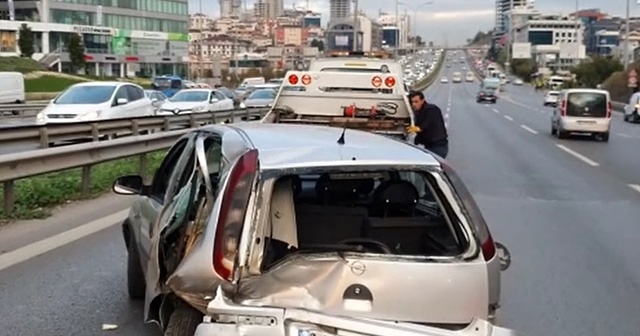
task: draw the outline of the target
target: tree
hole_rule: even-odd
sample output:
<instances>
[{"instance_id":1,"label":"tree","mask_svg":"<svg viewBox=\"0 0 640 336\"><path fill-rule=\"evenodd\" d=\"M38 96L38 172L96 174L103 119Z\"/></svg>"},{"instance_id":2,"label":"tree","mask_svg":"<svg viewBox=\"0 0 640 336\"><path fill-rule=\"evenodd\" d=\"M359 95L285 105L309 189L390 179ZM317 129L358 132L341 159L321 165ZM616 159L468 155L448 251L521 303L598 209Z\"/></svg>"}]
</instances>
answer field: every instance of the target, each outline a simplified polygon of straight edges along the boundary
<instances>
[{"instance_id":1,"label":"tree","mask_svg":"<svg viewBox=\"0 0 640 336\"><path fill-rule=\"evenodd\" d=\"M538 71L536 62L532 59L514 59L511 63L511 70L513 74L527 82L531 80L531 76Z\"/></svg>"},{"instance_id":2,"label":"tree","mask_svg":"<svg viewBox=\"0 0 640 336\"><path fill-rule=\"evenodd\" d=\"M311 47L317 47L320 52L324 51L324 42L321 40L313 39L310 44Z\"/></svg>"},{"instance_id":3,"label":"tree","mask_svg":"<svg viewBox=\"0 0 640 336\"><path fill-rule=\"evenodd\" d=\"M85 62L84 53L85 55L85 49L83 44L82 37L78 34L72 34L69 40L68 47L69 55L72 71L76 71L84 66Z\"/></svg>"},{"instance_id":4,"label":"tree","mask_svg":"<svg viewBox=\"0 0 640 336\"><path fill-rule=\"evenodd\" d=\"M623 66L618 59L597 56L587 61L580 64L571 71L576 75L577 81L583 86L591 88L595 88L599 84L601 84L615 72L623 70Z\"/></svg>"},{"instance_id":5,"label":"tree","mask_svg":"<svg viewBox=\"0 0 640 336\"><path fill-rule=\"evenodd\" d=\"M26 25L28 24L22 24L19 30L19 38L18 43L21 53L21 57L31 58L35 51L34 44L34 36L31 28Z\"/></svg>"}]
</instances>

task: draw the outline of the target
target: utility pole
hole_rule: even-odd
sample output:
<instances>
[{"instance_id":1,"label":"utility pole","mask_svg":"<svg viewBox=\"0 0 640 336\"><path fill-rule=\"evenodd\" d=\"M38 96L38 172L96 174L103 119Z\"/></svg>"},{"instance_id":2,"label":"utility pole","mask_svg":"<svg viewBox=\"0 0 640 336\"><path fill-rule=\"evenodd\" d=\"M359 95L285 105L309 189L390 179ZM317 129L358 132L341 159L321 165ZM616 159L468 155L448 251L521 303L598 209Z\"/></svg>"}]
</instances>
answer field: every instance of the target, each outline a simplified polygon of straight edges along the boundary
<instances>
[{"instance_id":1,"label":"utility pole","mask_svg":"<svg viewBox=\"0 0 640 336\"><path fill-rule=\"evenodd\" d=\"M201 22L199 19L199 33L200 37L198 42L199 48L199 58L198 75L198 79L201 79L203 76L203 59L204 55L203 50L203 42L204 38L203 27L205 21L205 17L203 11L203 1L199 0L199 12L201 16Z\"/></svg>"},{"instance_id":2,"label":"utility pole","mask_svg":"<svg viewBox=\"0 0 640 336\"><path fill-rule=\"evenodd\" d=\"M358 4L358 0L354 0L354 5L355 3L354 10L354 22L353 29L354 27L353 40L353 51L358 51L358 41L359 33L358 35L359 27L359 15L358 10L359 12Z\"/></svg>"},{"instance_id":3,"label":"utility pole","mask_svg":"<svg viewBox=\"0 0 640 336\"><path fill-rule=\"evenodd\" d=\"M510 7L508 19L509 20L507 41L506 52L507 58L506 56L505 69L506 75L510 75L510 67L512 55L511 49L512 47L512 34L513 22L512 17L513 19L514 0L510 0Z\"/></svg>"},{"instance_id":4,"label":"utility pole","mask_svg":"<svg viewBox=\"0 0 640 336\"><path fill-rule=\"evenodd\" d=\"M580 26L579 15L579 0L575 0L575 30L576 52L576 60L574 66L578 65L580 61L580 45L582 42L579 38L579 30Z\"/></svg>"},{"instance_id":5,"label":"utility pole","mask_svg":"<svg viewBox=\"0 0 640 336\"><path fill-rule=\"evenodd\" d=\"M625 31L624 53L624 67L625 71L628 68L629 64L629 40L630 26L629 22L630 18L630 0L626 0L626 10Z\"/></svg>"}]
</instances>

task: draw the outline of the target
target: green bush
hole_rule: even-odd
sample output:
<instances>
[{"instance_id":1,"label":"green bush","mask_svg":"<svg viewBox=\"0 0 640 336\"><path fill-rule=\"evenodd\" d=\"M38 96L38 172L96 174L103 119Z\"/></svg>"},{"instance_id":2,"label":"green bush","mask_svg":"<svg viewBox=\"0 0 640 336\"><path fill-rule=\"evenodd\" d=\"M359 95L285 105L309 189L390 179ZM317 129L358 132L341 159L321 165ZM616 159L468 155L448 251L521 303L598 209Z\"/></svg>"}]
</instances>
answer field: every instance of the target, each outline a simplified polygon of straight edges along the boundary
<instances>
[{"instance_id":1,"label":"green bush","mask_svg":"<svg viewBox=\"0 0 640 336\"><path fill-rule=\"evenodd\" d=\"M46 70L45 68L36 61L30 58L12 57L0 57L0 72L11 71L17 71L23 73L30 73L30 72Z\"/></svg>"},{"instance_id":2,"label":"green bush","mask_svg":"<svg viewBox=\"0 0 640 336\"><path fill-rule=\"evenodd\" d=\"M37 176L16 181L15 186L16 200L14 210L10 215L0 208L0 220L46 218L50 213L51 208L63 204L68 201L77 200L83 198L80 191L81 181L81 169L70 170ZM114 180L119 176L138 173L139 167L139 161L137 157L131 157L95 165L91 170L90 197L99 196L110 189ZM146 176L151 176L159 166L166 152L159 151L148 154ZM3 199L2 189L0 186L0 199Z\"/></svg>"}]
</instances>

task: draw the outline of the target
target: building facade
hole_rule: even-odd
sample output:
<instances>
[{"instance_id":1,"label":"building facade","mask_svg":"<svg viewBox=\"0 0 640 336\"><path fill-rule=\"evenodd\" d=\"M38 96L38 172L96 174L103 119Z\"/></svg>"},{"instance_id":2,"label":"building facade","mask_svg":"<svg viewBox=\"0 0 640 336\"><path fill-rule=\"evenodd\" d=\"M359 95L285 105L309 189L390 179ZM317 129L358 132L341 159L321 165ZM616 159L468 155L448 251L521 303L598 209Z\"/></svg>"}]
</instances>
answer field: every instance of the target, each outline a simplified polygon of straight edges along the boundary
<instances>
[{"instance_id":1,"label":"building facade","mask_svg":"<svg viewBox=\"0 0 640 336\"><path fill-rule=\"evenodd\" d=\"M284 15L284 0L258 0L254 5L255 15L260 18L275 19L279 17Z\"/></svg>"},{"instance_id":2,"label":"building facade","mask_svg":"<svg viewBox=\"0 0 640 336\"><path fill-rule=\"evenodd\" d=\"M93 75L114 77L137 76L152 76L158 73L186 74L188 61L188 0L58 0L26 1L14 0L16 9L15 21L5 20L0 21L0 34L7 41L16 41L15 49L7 43L1 55L19 55L17 44L19 27L24 23L34 32L35 48L36 52L32 57L42 62L45 66L65 72L70 70L69 55L67 49L68 41L73 34L81 35L85 49L86 73ZM7 11L7 2L0 2L0 12Z\"/></svg>"},{"instance_id":3,"label":"building facade","mask_svg":"<svg viewBox=\"0 0 640 336\"><path fill-rule=\"evenodd\" d=\"M499 38L508 32L509 28L508 21L508 13L512 8L527 7L533 4L533 0L496 0L495 7L495 18L494 37Z\"/></svg>"},{"instance_id":4,"label":"building facade","mask_svg":"<svg viewBox=\"0 0 640 336\"><path fill-rule=\"evenodd\" d=\"M330 20L347 18L352 16L351 5L351 0L330 0Z\"/></svg>"}]
</instances>

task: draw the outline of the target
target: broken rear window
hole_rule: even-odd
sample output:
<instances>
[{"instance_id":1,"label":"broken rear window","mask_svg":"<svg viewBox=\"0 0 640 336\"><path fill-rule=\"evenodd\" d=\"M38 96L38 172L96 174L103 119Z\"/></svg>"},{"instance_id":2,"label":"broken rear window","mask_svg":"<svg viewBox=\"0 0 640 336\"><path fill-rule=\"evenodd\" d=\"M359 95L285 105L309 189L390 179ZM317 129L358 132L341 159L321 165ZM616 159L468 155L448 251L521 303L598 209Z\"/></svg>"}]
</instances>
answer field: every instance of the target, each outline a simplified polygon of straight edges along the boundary
<instances>
[{"instance_id":1,"label":"broken rear window","mask_svg":"<svg viewBox=\"0 0 640 336\"><path fill-rule=\"evenodd\" d=\"M413 171L390 171L327 173L313 175L290 175L278 178L273 188L270 207L271 214L267 230L267 241L263 268L268 268L292 254L307 253L348 252L427 257L460 255L467 246L456 216L437 184L433 173Z\"/></svg>"}]
</instances>

